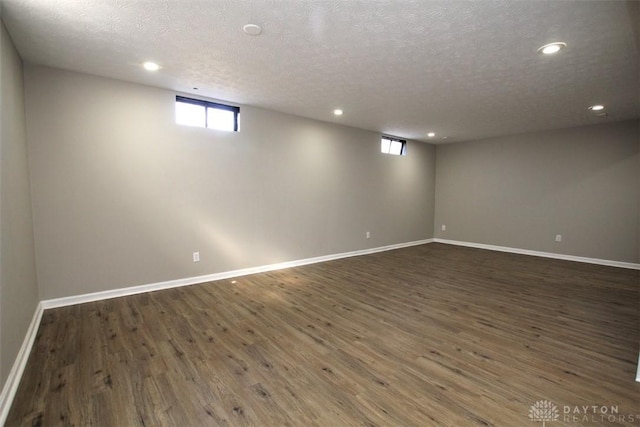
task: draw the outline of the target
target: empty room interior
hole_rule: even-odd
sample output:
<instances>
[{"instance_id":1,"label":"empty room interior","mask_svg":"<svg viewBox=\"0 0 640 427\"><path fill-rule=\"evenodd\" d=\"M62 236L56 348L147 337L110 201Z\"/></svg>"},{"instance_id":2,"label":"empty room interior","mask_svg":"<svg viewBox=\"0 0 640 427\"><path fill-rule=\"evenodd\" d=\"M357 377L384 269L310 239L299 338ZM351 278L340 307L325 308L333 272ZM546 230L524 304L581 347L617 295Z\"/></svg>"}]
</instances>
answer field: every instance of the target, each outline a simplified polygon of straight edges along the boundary
<instances>
[{"instance_id":1,"label":"empty room interior","mask_svg":"<svg viewBox=\"0 0 640 427\"><path fill-rule=\"evenodd\" d=\"M0 426L640 426L640 14L638 1L250 0L0 0Z\"/></svg>"}]
</instances>

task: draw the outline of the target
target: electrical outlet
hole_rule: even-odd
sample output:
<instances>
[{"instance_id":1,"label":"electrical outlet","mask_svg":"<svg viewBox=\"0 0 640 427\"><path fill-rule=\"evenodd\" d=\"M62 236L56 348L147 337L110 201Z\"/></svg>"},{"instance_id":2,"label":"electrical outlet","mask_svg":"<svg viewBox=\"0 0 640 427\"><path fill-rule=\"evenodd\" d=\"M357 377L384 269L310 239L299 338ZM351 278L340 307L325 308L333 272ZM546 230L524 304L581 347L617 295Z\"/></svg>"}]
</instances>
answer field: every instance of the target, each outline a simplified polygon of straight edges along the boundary
<instances>
[{"instance_id":1,"label":"electrical outlet","mask_svg":"<svg viewBox=\"0 0 640 427\"><path fill-rule=\"evenodd\" d=\"M446 231L446 225L442 224L444 225L441 225L441 229L442 231Z\"/></svg>"},{"instance_id":2,"label":"electrical outlet","mask_svg":"<svg viewBox=\"0 0 640 427\"><path fill-rule=\"evenodd\" d=\"M562 240L562 235L558 234L557 234L555 238L555 242L561 242Z\"/></svg>"},{"instance_id":3,"label":"electrical outlet","mask_svg":"<svg viewBox=\"0 0 640 427\"><path fill-rule=\"evenodd\" d=\"M198 252L193 252L193 262L195 263L200 261L200 253Z\"/></svg>"},{"instance_id":4,"label":"electrical outlet","mask_svg":"<svg viewBox=\"0 0 640 427\"><path fill-rule=\"evenodd\" d=\"M370 239L370 233L368 230L366 233L366 239Z\"/></svg>"}]
</instances>

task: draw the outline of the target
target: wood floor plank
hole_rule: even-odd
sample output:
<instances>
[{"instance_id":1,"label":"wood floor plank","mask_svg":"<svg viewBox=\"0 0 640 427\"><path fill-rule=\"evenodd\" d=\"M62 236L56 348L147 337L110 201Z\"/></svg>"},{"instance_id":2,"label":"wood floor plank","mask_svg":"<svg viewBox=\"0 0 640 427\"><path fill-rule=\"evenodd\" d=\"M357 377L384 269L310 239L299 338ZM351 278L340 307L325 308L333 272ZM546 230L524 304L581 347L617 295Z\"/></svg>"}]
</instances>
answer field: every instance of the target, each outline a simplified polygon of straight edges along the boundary
<instances>
[{"instance_id":1,"label":"wood floor plank","mask_svg":"<svg viewBox=\"0 0 640 427\"><path fill-rule=\"evenodd\" d=\"M559 408L559 418L549 426L640 426L640 385L634 379L640 343L640 271L434 244L410 248L45 311L34 346L8 418L6 426L500 426L532 425L528 410L539 400L549 400ZM602 419L601 414L565 414L565 409L592 405L616 407L618 417Z\"/></svg>"}]
</instances>

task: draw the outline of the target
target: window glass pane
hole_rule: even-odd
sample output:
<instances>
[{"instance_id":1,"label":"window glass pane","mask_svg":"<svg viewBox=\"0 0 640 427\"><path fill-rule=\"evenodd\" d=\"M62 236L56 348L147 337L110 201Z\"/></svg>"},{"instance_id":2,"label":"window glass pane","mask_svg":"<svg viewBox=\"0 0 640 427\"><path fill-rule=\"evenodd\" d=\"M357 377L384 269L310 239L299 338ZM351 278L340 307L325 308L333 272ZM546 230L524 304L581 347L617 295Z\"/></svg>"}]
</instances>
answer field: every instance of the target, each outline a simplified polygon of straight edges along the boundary
<instances>
[{"instance_id":1,"label":"window glass pane","mask_svg":"<svg viewBox=\"0 0 640 427\"><path fill-rule=\"evenodd\" d=\"M402 142L398 141L391 141L391 144L389 152L391 154L398 155L402 154L402 146L403 146Z\"/></svg>"},{"instance_id":2,"label":"window glass pane","mask_svg":"<svg viewBox=\"0 0 640 427\"><path fill-rule=\"evenodd\" d=\"M204 127L206 123L205 110L205 106L196 105L188 103L180 102L176 102L176 123L182 125Z\"/></svg>"},{"instance_id":3,"label":"window glass pane","mask_svg":"<svg viewBox=\"0 0 640 427\"><path fill-rule=\"evenodd\" d=\"M207 110L207 127L213 129L228 131L234 131L234 112L232 111L213 108L209 107Z\"/></svg>"},{"instance_id":4,"label":"window glass pane","mask_svg":"<svg viewBox=\"0 0 640 427\"><path fill-rule=\"evenodd\" d=\"M389 139L383 138L381 140L381 152L384 153L389 153L390 144L391 142Z\"/></svg>"}]
</instances>

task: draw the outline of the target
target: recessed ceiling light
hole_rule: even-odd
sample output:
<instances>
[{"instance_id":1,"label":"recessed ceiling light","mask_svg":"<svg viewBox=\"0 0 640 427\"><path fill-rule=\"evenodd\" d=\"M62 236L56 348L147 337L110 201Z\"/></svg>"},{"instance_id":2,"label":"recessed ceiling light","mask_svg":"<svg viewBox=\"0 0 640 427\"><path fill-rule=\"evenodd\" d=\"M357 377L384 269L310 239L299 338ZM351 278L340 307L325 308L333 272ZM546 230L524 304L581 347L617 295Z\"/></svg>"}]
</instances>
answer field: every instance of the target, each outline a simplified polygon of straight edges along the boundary
<instances>
[{"instance_id":1,"label":"recessed ceiling light","mask_svg":"<svg viewBox=\"0 0 640 427\"><path fill-rule=\"evenodd\" d=\"M435 133L434 132L430 132L426 135L429 137L430 137L430 138L435 136Z\"/></svg>"},{"instance_id":2,"label":"recessed ceiling light","mask_svg":"<svg viewBox=\"0 0 640 427\"><path fill-rule=\"evenodd\" d=\"M593 105L587 108L590 110L595 111L600 111L604 109L605 107L603 105L597 104L598 105Z\"/></svg>"},{"instance_id":3,"label":"recessed ceiling light","mask_svg":"<svg viewBox=\"0 0 640 427\"><path fill-rule=\"evenodd\" d=\"M552 42L554 43L550 43L543 46L538 49L538 53L544 54L545 55L549 55L557 53L559 51L565 47L566 47L566 43L562 42Z\"/></svg>"},{"instance_id":4,"label":"recessed ceiling light","mask_svg":"<svg viewBox=\"0 0 640 427\"><path fill-rule=\"evenodd\" d=\"M143 65L144 68L149 71L158 71L160 68L160 66L156 63L148 61L149 62L144 62Z\"/></svg>"},{"instance_id":5,"label":"recessed ceiling light","mask_svg":"<svg viewBox=\"0 0 640 427\"><path fill-rule=\"evenodd\" d=\"M254 36L260 35L262 31L262 29L259 25L253 24L247 24L243 26L243 30L246 34Z\"/></svg>"},{"instance_id":6,"label":"recessed ceiling light","mask_svg":"<svg viewBox=\"0 0 640 427\"><path fill-rule=\"evenodd\" d=\"M343 110L339 109L335 109L333 112L333 114L337 116L341 116L343 114Z\"/></svg>"}]
</instances>

